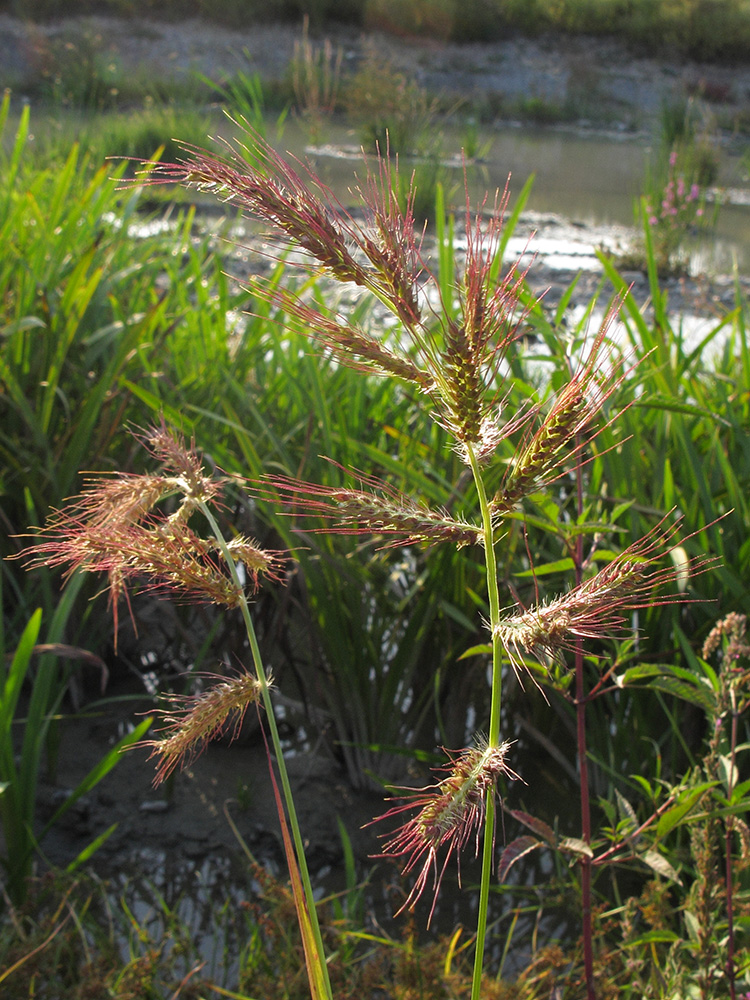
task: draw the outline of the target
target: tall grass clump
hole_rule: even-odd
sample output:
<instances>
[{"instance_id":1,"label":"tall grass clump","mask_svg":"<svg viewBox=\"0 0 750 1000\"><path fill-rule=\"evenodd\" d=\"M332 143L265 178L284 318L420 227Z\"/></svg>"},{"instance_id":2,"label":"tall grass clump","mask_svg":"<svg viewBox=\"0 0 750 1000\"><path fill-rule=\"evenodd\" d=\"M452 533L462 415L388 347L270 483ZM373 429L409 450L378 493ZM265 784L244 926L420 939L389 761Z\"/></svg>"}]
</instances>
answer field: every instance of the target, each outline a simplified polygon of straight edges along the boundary
<instances>
[{"instance_id":1,"label":"tall grass clump","mask_svg":"<svg viewBox=\"0 0 750 1000\"><path fill-rule=\"evenodd\" d=\"M233 731L250 705L260 705L272 748L272 778L312 996L333 996L300 827L274 713L273 679L261 649L250 601L264 578L276 584L289 576L291 555L235 529L226 515L238 494L303 530L305 544L325 535L374 538L408 562L457 550L481 568L482 593L475 592L483 640L469 652L483 658L489 688L485 714L445 757L433 782L419 789L395 789L380 853L414 877L398 910L415 909L425 891L432 894L431 917L450 862L471 845L481 861L471 998L494 995L484 970L494 869L503 877L530 851L550 845L577 871L582 950L568 973L573 988L590 1000L598 995L596 971L601 956L594 885L597 872L627 863L678 883L680 877L659 842L666 833L682 828L711 781L676 783L665 799L649 801L643 818L626 802L624 820L599 834L594 825L589 768L592 731L605 746L607 729L598 729L602 700L622 701L629 686L653 681L656 689L691 695L694 673L670 661L679 645L693 667L691 635L677 632L678 615L695 600L695 580L720 566L703 541L715 528L704 521L686 531L673 509L653 517L627 542L631 495L619 492L606 504L599 470L628 444L618 427L636 405L630 393L641 390L637 348L619 347L609 334L622 301L616 301L592 335L580 328L564 350L540 355L549 372L518 399L514 383L524 366L524 275L515 267L502 271L503 223L508 195L497 194L488 219L466 207L466 265L457 277L445 252L436 277L426 267L410 198L402 210L385 162L359 186L364 222L346 213L312 173L305 180L257 136L251 136L226 159L194 151L183 162L153 165L148 181L178 183L227 199L274 229L333 283L371 297L379 311L377 326L362 324L359 311L329 310L308 284L254 283L253 292L308 335L334 371L353 368L369 386L375 376L387 388L382 400L408 395L426 417L422 476L405 467L411 437L392 430L390 448L370 470L336 464L357 449L324 426L310 425L309 449L336 444L335 477L322 482L258 467L250 450L251 477L220 474L164 422L140 434L154 464L153 472L91 477L79 497L53 515L25 555L32 564L105 574L114 610L136 582L241 613L251 663L196 698L176 699L166 712L164 735L150 742L162 781L219 732ZM508 843L497 869L498 806L518 781L534 784L510 727L506 693L515 687L563 707L574 731L580 818L580 835L559 839L549 826L520 808L510 814L531 832ZM654 622L659 608L666 609L661 662L644 665L638 655L638 621ZM506 548L521 549L528 585L523 600L507 571ZM429 614L414 632L408 620L395 649L406 654L430 626ZM722 981L733 992L740 970L732 951ZM539 563L537 546L540 529L557 556ZM385 633L373 656L394 654L394 636ZM331 605L324 626L332 640L341 626ZM372 620L373 598L358 594L360 615ZM446 503L434 503L435 482L448 484ZM745 795L733 779L730 796Z\"/></svg>"}]
</instances>

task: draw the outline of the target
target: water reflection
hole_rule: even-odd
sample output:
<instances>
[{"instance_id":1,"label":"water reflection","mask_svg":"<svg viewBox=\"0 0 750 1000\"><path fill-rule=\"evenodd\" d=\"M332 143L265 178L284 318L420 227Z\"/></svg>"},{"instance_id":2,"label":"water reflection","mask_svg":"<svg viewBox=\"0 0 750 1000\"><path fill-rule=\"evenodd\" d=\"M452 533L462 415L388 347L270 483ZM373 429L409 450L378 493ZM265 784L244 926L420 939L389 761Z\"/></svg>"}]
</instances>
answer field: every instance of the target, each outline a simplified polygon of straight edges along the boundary
<instances>
[{"instance_id":1,"label":"water reflection","mask_svg":"<svg viewBox=\"0 0 750 1000\"><path fill-rule=\"evenodd\" d=\"M645 186L651 147L646 136L616 133L588 134L572 129L532 128L507 125L493 133L494 141L484 162L467 166L467 177L472 198L477 202L487 190L502 188L510 175L511 201L533 173L534 182L527 209L544 216L549 213L600 231L612 226L633 228L635 221L635 203ZM724 149L715 197L722 203L716 227L698 240L694 265L702 270L729 274L737 262L741 270L750 266L750 188L740 149ZM303 132L291 122L279 149L308 162L343 202L352 201L351 190L364 172L361 155L351 130L330 126L327 144L311 148ZM460 149L462 138L459 130L444 129L443 148L451 154ZM447 168L458 192L463 189L464 173L460 160L453 156ZM408 158L401 163L403 171L409 169ZM225 121L224 135L231 136Z\"/></svg>"}]
</instances>

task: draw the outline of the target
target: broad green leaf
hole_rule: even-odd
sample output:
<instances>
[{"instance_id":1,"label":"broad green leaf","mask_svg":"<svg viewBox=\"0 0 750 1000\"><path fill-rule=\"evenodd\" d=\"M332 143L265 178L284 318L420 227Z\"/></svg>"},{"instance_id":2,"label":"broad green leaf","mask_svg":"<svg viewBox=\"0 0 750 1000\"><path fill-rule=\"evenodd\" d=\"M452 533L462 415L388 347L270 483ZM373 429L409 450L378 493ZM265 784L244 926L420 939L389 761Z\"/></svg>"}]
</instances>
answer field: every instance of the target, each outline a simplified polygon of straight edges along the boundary
<instances>
[{"instance_id":1,"label":"broad green leaf","mask_svg":"<svg viewBox=\"0 0 750 1000\"><path fill-rule=\"evenodd\" d=\"M520 571L514 574L516 578L535 577L541 577L557 573L571 573L574 569L574 561L570 558L564 558L552 562L535 566L531 569Z\"/></svg>"},{"instance_id":2,"label":"broad green leaf","mask_svg":"<svg viewBox=\"0 0 750 1000\"><path fill-rule=\"evenodd\" d=\"M458 657L459 660L463 660L478 655L487 655L492 654L493 648L491 644L479 644L469 648Z\"/></svg>"},{"instance_id":3,"label":"broad green leaf","mask_svg":"<svg viewBox=\"0 0 750 1000\"><path fill-rule=\"evenodd\" d=\"M683 821L694 808L706 791L715 786L716 782L705 782L681 793L676 804L664 812L659 818L656 825L656 836L658 840L663 838Z\"/></svg>"}]
</instances>

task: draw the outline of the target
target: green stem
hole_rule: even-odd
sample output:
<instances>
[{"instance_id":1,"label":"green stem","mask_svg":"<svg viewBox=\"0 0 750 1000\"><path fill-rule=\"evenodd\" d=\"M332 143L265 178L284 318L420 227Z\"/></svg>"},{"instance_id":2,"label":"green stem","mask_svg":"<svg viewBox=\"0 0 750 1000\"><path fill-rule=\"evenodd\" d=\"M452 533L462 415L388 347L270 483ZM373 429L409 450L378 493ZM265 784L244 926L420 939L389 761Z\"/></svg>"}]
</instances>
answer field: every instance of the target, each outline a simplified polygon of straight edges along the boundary
<instances>
[{"instance_id":1,"label":"green stem","mask_svg":"<svg viewBox=\"0 0 750 1000\"><path fill-rule=\"evenodd\" d=\"M314 896L292 792L275 717L268 676L264 667L256 633L242 583L234 560L228 548L222 532L209 507L202 501L199 506L210 526L241 599L240 605L257 677L261 687L261 693L266 715L267 724L275 756L294 845L317 950L317 956L328 997L332 1000L332 994Z\"/></svg>"},{"instance_id":2,"label":"green stem","mask_svg":"<svg viewBox=\"0 0 750 1000\"><path fill-rule=\"evenodd\" d=\"M490 615L489 625L492 637L492 673L490 718L488 742L491 747L499 746L502 693L502 648L496 634L500 613L500 605L492 517L478 461L471 447L467 446L468 455L478 496L482 520L488 600ZM471 1000L480 1000L486 936L489 890L493 867L496 815L494 798L490 797L486 806L478 916Z\"/></svg>"}]
</instances>

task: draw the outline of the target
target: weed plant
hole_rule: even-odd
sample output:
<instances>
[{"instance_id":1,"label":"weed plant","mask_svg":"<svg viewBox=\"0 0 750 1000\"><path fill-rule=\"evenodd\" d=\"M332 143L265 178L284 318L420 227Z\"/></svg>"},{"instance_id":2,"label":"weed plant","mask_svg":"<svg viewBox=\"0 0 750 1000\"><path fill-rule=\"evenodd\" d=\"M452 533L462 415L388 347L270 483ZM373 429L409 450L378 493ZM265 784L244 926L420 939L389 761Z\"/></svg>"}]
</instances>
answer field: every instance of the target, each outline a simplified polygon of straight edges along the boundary
<instances>
[{"instance_id":1,"label":"weed plant","mask_svg":"<svg viewBox=\"0 0 750 1000\"><path fill-rule=\"evenodd\" d=\"M294 54L290 68L297 110L302 119L311 142L316 143L321 142L323 122L338 108L343 50L339 45L335 53L332 45L327 38L321 47L316 47L311 41L309 35L309 17L305 16L301 40L295 43Z\"/></svg>"},{"instance_id":2,"label":"weed plant","mask_svg":"<svg viewBox=\"0 0 750 1000\"><path fill-rule=\"evenodd\" d=\"M660 118L660 137L654 160L648 171L645 196L636 206L636 218L649 232L650 243L659 273L664 277L687 272L689 263L684 245L700 230L705 230L715 223L719 208L718 200L711 209L708 204L709 188L716 182L719 166L719 149L714 126L710 118L692 98L686 101L665 105Z\"/></svg>"},{"instance_id":3,"label":"weed plant","mask_svg":"<svg viewBox=\"0 0 750 1000\"><path fill-rule=\"evenodd\" d=\"M161 219L154 236L138 238L130 229L149 222L137 215L138 195L117 193L116 187L126 164L92 164L75 144L61 162L39 168L30 149L28 108L22 115L9 151L1 154L0 230L6 248L0 268L2 351L0 355L0 456L0 503L5 531L2 551L5 556L17 546L8 539L77 489L79 471L92 462L105 465L126 460L116 442L116 429L142 407L137 396L159 375L160 359L169 355L179 317L192 327L190 295L212 263L207 243L191 243L192 216L174 224ZM40 601L50 617L56 601L21 585L5 563L6 611L15 606L22 628ZM235 303L229 292L217 302L224 316ZM0 132L8 119L8 96L0 108ZM89 618L81 609L81 627Z\"/></svg>"},{"instance_id":4,"label":"weed plant","mask_svg":"<svg viewBox=\"0 0 750 1000\"><path fill-rule=\"evenodd\" d=\"M699 518L695 530L682 530L669 513L652 520L629 544L617 545L633 506L628 494L606 488L600 472L628 444L617 427L635 405L617 404L641 385L633 369L644 345L622 349L610 337L613 312L590 338L581 330L562 352L558 333L549 326L551 376L518 407L505 386L519 370L525 282L515 268L501 274L505 199L498 198L487 229L466 209L466 267L454 286L447 254L435 279L425 269L410 205L402 212L385 165L361 187L368 223L357 223L319 187L317 193L256 137L251 167L241 152L227 160L196 152L183 163L155 167L157 178L220 192L277 229L336 282L365 289L396 321L387 340L339 312L325 312L307 290L283 287L275 280L253 291L309 332L332 364L380 376L394 399L401 391L415 397L437 431L440 451L425 451L424 490L405 493L400 484L414 481L401 453L391 453L378 475L333 466L340 478L333 483L263 472L241 485L259 503L309 525L307 537L376 535L405 556L424 545L464 549L483 567L485 638L471 653L486 658L491 690L488 717L461 750L449 750L435 783L403 795L383 818L402 823L385 836L382 852L416 876L400 907L412 909L429 886L435 901L449 861L471 842L482 858L471 996L489 995L483 964L496 840L498 798L524 767L504 729L503 692L511 677L566 708L574 727L581 814L580 837L560 837L543 821L515 808L510 815L531 831L506 845L499 867L501 878L528 852L550 846L579 872L582 957L567 973L572 988L591 998L598 995L601 946L595 930L601 915L594 902L594 874L627 863L680 884L675 862L661 842L668 832L701 828L694 807L714 781L680 780L643 796L642 817L614 785L621 818L599 832L593 826L588 768L592 721L600 754L605 752L607 733L596 728L601 701L622 703L631 684L685 696L701 686L686 620L702 573L718 571L711 544L720 528ZM274 718L271 677L259 645L247 596L263 576L275 579L286 573L288 554L263 547L226 524L217 501L240 484L206 470L198 454L161 424L143 436L158 466L153 473L92 480L74 504L56 514L27 554L34 563L107 573L114 608L135 579L145 576L155 586L242 611L255 674L242 671L196 699L176 702L166 715L167 735L150 742L163 779L256 702L263 704L279 781L279 815L312 996L331 996L331 981L299 828ZM501 610L504 550L509 545L526 547L529 604L511 587L512 606ZM660 628L661 661L643 662L636 624L656 622L659 607L668 609ZM734 990L742 969L733 948L722 970L714 960L700 987ZM409 651L424 626L418 618L416 634L408 621L397 650ZM730 779L731 810L745 809L745 787ZM555 558L539 559L533 529L547 536ZM448 485L448 503L429 503L435 483ZM546 587L559 574L573 578L566 591ZM323 426L321 444L339 443L347 460L347 438L329 442ZM676 666L676 651L682 643L689 666ZM340 623L328 617L323 630L335 636ZM199 534L193 524L199 514L209 531ZM394 641L386 635L374 658ZM739 751L733 735L730 759ZM709 869L697 875L708 885ZM731 907L726 922L734 935Z\"/></svg>"},{"instance_id":5,"label":"weed plant","mask_svg":"<svg viewBox=\"0 0 750 1000\"><path fill-rule=\"evenodd\" d=\"M343 101L349 116L359 129L361 141L366 152L373 153L388 150L390 154L422 154L430 152L436 110L437 106L415 80L397 69L377 52L375 45L371 44L360 67L344 88Z\"/></svg>"},{"instance_id":6,"label":"weed plant","mask_svg":"<svg viewBox=\"0 0 750 1000\"><path fill-rule=\"evenodd\" d=\"M282 294L265 303L255 288L250 297L253 318L231 325L227 314L249 302L197 253L187 252L187 272L177 269L174 246L189 247L187 225L177 239L146 247L135 272L151 292L161 287L171 294L159 316L169 334L156 339L117 387L144 408L130 413L141 427L149 410L198 433L206 451L224 468L248 471L256 479L271 466L335 490L352 487L336 467L316 459L318 448L349 466L373 468L401 493L422 498L432 507L452 507L466 468L450 449L447 430L430 420L420 395L341 366L333 353L316 359L304 340L309 317ZM448 729L439 739L447 747L461 746L466 733L448 718L458 687L454 663L469 634L481 645L481 627L470 619L477 606L487 615L478 563L471 547L422 552L415 546L364 552L356 537L307 533L299 567L307 590L293 586L297 662L313 666L337 719L336 728L351 775L388 774L388 751L414 738L431 740L435 725L427 705L434 690ZM615 425L602 429L595 458L586 468L589 494L600 497L591 517L609 525L614 502L632 495L632 468L643 469L637 504L619 517L624 538L638 538L654 524L651 512L681 507L690 533L733 507L737 514L693 538L691 544L704 553L720 552L723 564L712 575L692 579L694 596L716 598L720 609L742 604L746 591L747 462L745 433L748 374L744 302L738 294L737 309L715 325L697 346L675 324L651 263L653 322L626 299L622 326L634 352L646 355L637 372L617 388L623 411ZM592 784L611 800L619 771L654 774L674 756L680 734L694 760L700 743L684 707L672 701L673 684L615 699L610 693L588 706L587 724L592 746ZM571 480L565 477L547 495L528 498L525 526L537 578L544 583L570 544L560 526L570 520ZM680 644L690 648L693 635L704 634L716 609L693 606L639 612L646 631L637 642L642 662L675 662ZM498 551L501 580L511 579L525 602L535 599L521 521L513 519ZM522 284L517 288L527 319L551 357L563 357L570 338L562 329L564 302L555 317L525 297ZM283 264L269 271L269 287L294 289L321 316L332 293L327 286L295 279L293 269ZM529 378L528 360L515 351L505 358L513 381L507 407L513 409L545 385ZM442 234L439 277L441 307L456 314L451 236ZM44 231L45 253L70 265L71 232L93 232L73 223ZM30 466L29 485L39 488L39 510L15 516L14 531L61 501L58 486L41 484ZM37 219L46 217L46 198L67 204L66 187L55 187L50 176L29 185ZM5 166L11 180L9 206L21 203L13 178L26 180L26 146L19 136ZM295 544L290 518L259 500L258 508L288 546ZM575 743L557 721L565 712L553 716L549 731L575 769ZM262 598L253 610L263 640L278 620ZM21 422L8 427L9 453L18 456L30 447ZM507 684L505 705L536 701L536 719L548 711L529 683L522 701ZM69 357L65 377L92 370L87 360ZM462 663L478 677L484 672L483 652ZM354 327L369 321L361 301L347 319ZM498 489L511 448L492 473ZM9 271L8 287L24 288L17 281L18 256ZM122 211L111 188L101 204ZM120 255L133 259L133 245L123 237ZM620 289L624 282L607 260L609 278ZM117 450L102 463L113 468L120 461ZM43 398L21 411L36 416ZM397 714L392 707L400 698L410 706ZM649 407L640 394L643 384L650 386ZM76 460L89 466L97 460L88 453ZM432 453L447 458L438 473ZM548 834L534 830L535 840L547 844ZM638 943L647 966L648 941ZM652 707L665 697L663 715ZM72 485L78 471L71 455ZM642 757L652 738L654 753ZM374 596L383 604L372 615ZM374 706L373 686L382 694ZM237 503L245 517L250 505Z\"/></svg>"}]
</instances>

